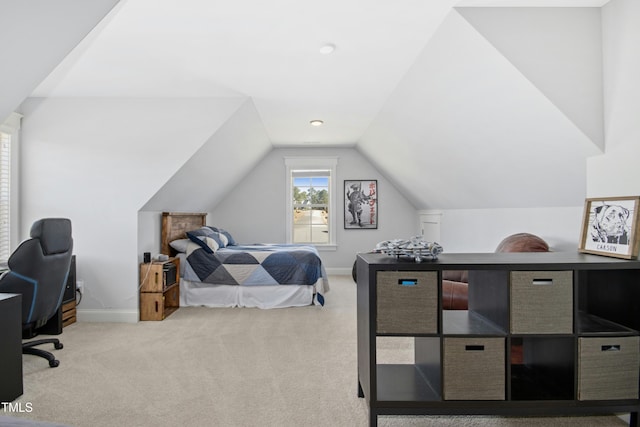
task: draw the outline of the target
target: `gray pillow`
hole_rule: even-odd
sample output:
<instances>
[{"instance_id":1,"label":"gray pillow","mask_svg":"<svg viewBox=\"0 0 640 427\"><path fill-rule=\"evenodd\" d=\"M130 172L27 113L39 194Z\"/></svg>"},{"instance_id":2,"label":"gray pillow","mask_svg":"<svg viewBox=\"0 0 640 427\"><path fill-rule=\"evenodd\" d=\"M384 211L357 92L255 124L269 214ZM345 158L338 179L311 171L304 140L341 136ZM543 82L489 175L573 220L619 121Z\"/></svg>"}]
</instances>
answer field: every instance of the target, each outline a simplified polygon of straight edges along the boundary
<instances>
[{"instance_id":1,"label":"gray pillow","mask_svg":"<svg viewBox=\"0 0 640 427\"><path fill-rule=\"evenodd\" d=\"M178 239L169 243L170 246L178 252L181 253L186 253L188 244L191 241L188 239Z\"/></svg>"}]
</instances>

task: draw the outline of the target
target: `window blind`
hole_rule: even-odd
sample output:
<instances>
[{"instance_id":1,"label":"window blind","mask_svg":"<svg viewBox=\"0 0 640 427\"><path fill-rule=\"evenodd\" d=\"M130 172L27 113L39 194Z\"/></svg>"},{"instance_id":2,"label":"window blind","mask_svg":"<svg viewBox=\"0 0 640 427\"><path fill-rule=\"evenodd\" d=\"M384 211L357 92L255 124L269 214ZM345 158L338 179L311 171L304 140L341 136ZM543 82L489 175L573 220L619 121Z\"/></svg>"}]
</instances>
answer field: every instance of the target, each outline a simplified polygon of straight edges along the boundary
<instances>
[{"instance_id":1,"label":"window blind","mask_svg":"<svg viewBox=\"0 0 640 427\"><path fill-rule=\"evenodd\" d=\"M10 255L11 245L10 237L11 237L11 153L11 135L0 131L0 262L6 262Z\"/></svg>"}]
</instances>

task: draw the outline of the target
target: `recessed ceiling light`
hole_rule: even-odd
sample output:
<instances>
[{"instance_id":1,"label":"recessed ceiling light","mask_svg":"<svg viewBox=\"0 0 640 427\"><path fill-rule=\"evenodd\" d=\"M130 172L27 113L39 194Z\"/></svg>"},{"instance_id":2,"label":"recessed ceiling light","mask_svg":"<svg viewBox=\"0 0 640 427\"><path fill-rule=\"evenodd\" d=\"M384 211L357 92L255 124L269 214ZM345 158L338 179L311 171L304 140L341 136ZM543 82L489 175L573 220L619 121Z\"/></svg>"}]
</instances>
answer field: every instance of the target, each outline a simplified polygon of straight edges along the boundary
<instances>
[{"instance_id":1,"label":"recessed ceiling light","mask_svg":"<svg viewBox=\"0 0 640 427\"><path fill-rule=\"evenodd\" d=\"M324 122L321 120L317 120L317 119L315 120L311 120L310 123L313 126L319 126L323 125Z\"/></svg>"},{"instance_id":2,"label":"recessed ceiling light","mask_svg":"<svg viewBox=\"0 0 640 427\"><path fill-rule=\"evenodd\" d=\"M332 44L326 44L320 48L320 53L325 55L330 54L335 51L336 46Z\"/></svg>"}]
</instances>

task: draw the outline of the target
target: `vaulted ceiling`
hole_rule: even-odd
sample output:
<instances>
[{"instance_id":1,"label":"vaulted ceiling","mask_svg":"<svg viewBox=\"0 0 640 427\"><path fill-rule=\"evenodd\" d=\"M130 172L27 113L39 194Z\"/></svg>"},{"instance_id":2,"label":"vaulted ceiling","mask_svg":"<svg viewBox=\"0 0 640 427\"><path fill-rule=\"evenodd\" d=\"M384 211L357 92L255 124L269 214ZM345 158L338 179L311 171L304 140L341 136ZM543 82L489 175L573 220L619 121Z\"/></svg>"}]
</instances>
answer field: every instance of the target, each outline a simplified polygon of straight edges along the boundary
<instances>
[{"instance_id":1,"label":"vaulted ceiling","mask_svg":"<svg viewBox=\"0 0 640 427\"><path fill-rule=\"evenodd\" d=\"M230 2L203 0L72 0L22 2L14 0L1 3L0 37L15 43L0 47L0 54L15 68L0 68L0 116L4 117L27 97L73 97L250 98L263 125L265 134L274 147L303 146L353 146L372 162L419 209L551 206L578 206L585 199L586 159L604 150L602 53L600 12L609 0L405 0L398 2L371 0L328 0L315 4L293 0L241 0ZM327 44L336 48L329 55L319 52ZM323 127L309 126L313 119L324 120Z\"/></svg>"}]
</instances>

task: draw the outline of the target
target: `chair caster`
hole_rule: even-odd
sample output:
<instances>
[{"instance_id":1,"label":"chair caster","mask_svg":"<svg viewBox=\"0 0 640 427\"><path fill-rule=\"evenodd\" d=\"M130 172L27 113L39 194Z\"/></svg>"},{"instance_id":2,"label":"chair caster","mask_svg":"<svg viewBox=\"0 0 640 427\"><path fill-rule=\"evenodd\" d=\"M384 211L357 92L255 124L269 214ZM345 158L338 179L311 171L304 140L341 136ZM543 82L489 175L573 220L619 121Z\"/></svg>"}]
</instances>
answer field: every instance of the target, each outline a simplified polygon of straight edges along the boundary
<instances>
[{"instance_id":1,"label":"chair caster","mask_svg":"<svg viewBox=\"0 0 640 427\"><path fill-rule=\"evenodd\" d=\"M55 359L50 361L49 362L50 367L53 368L58 367L60 363L59 360Z\"/></svg>"},{"instance_id":2,"label":"chair caster","mask_svg":"<svg viewBox=\"0 0 640 427\"><path fill-rule=\"evenodd\" d=\"M58 343L54 343L54 348L58 350L63 348L63 344L59 342Z\"/></svg>"}]
</instances>

